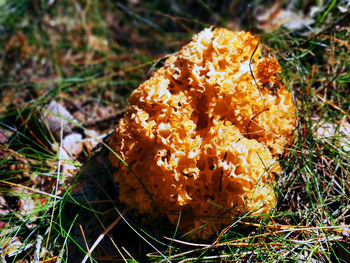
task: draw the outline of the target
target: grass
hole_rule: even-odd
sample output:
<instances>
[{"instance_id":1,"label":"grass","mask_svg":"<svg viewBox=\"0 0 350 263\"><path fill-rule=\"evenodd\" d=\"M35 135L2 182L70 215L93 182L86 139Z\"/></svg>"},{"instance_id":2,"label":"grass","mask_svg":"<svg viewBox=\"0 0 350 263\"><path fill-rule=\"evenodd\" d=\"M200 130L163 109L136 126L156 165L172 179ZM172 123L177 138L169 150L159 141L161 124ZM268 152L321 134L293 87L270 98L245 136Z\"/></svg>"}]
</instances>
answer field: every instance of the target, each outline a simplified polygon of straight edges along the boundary
<instances>
[{"instance_id":1,"label":"grass","mask_svg":"<svg viewBox=\"0 0 350 263\"><path fill-rule=\"evenodd\" d=\"M0 1L0 226L0 260L6 262L80 262L85 258L86 262L146 261L165 262L187 262L191 261L208 262L228 261L269 262L283 261L298 262L348 262L350 258L349 232L350 218L350 186L349 125L350 96L349 92L350 72L349 14L341 11L349 7L346 1L307 1L294 1L295 12L309 13L312 6L319 7L310 28L296 30L280 27L268 32L258 28L257 11L268 7L263 1L218 1L189 1L185 3L169 1L128 1L124 2L102 1L37 1L22 0L18 1ZM117 202L117 188L112 182L113 169L106 158L107 150L101 143L103 138L113 130L132 90L149 77L155 69L161 66L164 57L179 49L190 40L193 34L210 25L239 29L252 30L279 60L283 71L281 76L285 84L293 93L298 115L298 125L295 142L281 162L284 171L275 189L279 199L277 207L267 218L248 223L238 217L219 238L200 243L185 243L163 219L150 223ZM72 133L78 133L84 136L82 151L67 164L63 157L63 138ZM75 117L73 122L66 116L59 124L59 129L53 130L49 122L47 106L52 101L60 103ZM289 2L281 1L282 8L286 8ZM90 255L94 242L97 246Z\"/></svg>"}]
</instances>

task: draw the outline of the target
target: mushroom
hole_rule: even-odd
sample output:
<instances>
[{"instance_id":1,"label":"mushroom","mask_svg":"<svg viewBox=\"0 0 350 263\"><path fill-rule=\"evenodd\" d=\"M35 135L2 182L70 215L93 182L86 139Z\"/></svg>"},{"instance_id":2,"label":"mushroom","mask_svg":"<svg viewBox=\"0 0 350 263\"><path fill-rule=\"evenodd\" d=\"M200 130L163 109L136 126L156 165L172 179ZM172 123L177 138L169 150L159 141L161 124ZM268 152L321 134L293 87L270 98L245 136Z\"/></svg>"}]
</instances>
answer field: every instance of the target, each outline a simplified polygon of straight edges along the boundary
<instances>
[{"instance_id":1,"label":"mushroom","mask_svg":"<svg viewBox=\"0 0 350 263\"><path fill-rule=\"evenodd\" d=\"M193 238L207 238L225 224L232 222L232 218L246 214L253 216L266 214L275 207L276 197L274 192L275 176L281 174L281 167L277 157L284 152L285 147L293 141L293 134L296 124L296 116L291 94L283 85L278 76L281 70L275 57L261 57L258 38L246 32L232 32L223 28L214 29L208 28L194 36L192 41L166 60L165 64L131 94L125 114L110 139L109 145L113 150L109 156L111 163L119 168L115 175L116 181L119 185L119 200L142 213L153 213L158 212L166 216L175 225L181 212L182 217L179 229L181 233L199 229L204 225L209 224L201 231L195 232Z\"/></svg>"}]
</instances>

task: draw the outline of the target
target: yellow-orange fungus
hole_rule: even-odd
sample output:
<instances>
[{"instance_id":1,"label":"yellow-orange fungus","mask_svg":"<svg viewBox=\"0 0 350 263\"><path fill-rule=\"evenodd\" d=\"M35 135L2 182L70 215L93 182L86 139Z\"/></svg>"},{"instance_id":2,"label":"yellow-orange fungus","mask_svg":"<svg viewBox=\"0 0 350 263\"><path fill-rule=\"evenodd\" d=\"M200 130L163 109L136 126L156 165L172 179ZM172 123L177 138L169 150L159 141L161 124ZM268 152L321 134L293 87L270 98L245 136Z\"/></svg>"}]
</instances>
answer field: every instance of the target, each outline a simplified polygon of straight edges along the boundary
<instances>
[{"instance_id":1,"label":"yellow-orange fungus","mask_svg":"<svg viewBox=\"0 0 350 263\"><path fill-rule=\"evenodd\" d=\"M275 205L276 201L274 190L275 176L282 172L276 157L284 151L284 147L292 142L296 120L295 109L290 92L285 88L277 75L282 70L274 57L261 57L258 39L247 32L234 32L224 29L206 29L193 37L193 41L166 60L165 64L147 81L141 85L132 93L124 116L110 139L110 147L128 164L129 168L122 164L116 155L111 152L110 159L113 165L119 167L115 175L119 186L119 200L142 213L153 213L157 210L168 218L175 225L181 212L180 233L198 229L206 223L210 223L194 236L206 238L241 214L259 215L268 213Z\"/></svg>"}]
</instances>

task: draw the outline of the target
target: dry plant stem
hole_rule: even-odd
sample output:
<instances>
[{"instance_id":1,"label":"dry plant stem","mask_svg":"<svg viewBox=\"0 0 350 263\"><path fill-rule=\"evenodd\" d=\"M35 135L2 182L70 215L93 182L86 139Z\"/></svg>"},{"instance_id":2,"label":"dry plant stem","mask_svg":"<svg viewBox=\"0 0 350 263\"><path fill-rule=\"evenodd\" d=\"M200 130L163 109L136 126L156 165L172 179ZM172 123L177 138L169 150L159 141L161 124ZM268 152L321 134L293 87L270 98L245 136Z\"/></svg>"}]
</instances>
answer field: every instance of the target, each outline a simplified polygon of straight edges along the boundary
<instances>
[{"instance_id":1,"label":"dry plant stem","mask_svg":"<svg viewBox=\"0 0 350 263\"><path fill-rule=\"evenodd\" d=\"M334 108L341 112L342 113L347 116L350 116L350 113L337 106L335 103L323 97L322 96L319 92L316 92L317 96L325 103L329 104L330 105Z\"/></svg>"},{"instance_id":2,"label":"dry plant stem","mask_svg":"<svg viewBox=\"0 0 350 263\"><path fill-rule=\"evenodd\" d=\"M297 228L285 226L279 226L280 228L284 228L284 229L271 232L252 236L239 239L227 242L215 244L214 245L204 244L193 243L175 239L167 238L169 237L164 237L165 239L174 241L175 242L187 245L199 247L204 247L205 249L209 248L213 248L228 245L234 245L238 243L236 242L239 242L251 239L263 237L288 232L310 231L325 230L326 230L338 233L344 233L342 232L350 233L350 225L345 225L347 226L336 226L314 227L297 227ZM272 228L276 228L276 226L270 225L267 227ZM255 224L255 226L259 226L259 224ZM252 226L255 223L251 223Z\"/></svg>"},{"instance_id":3,"label":"dry plant stem","mask_svg":"<svg viewBox=\"0 0 350 263\"><path fill-rule=\"evenodd\" d=\"M252 66L252 60L260 44L260 42L258 42L254 50L249 59L249 67L250 73L259 92L260 97L262 101L264 101L263 94L262 96L261 90L257 82L253 72L252 69L251 64ZM248 123L247 132L248 133L249 124ZM258 112L257 114L259 114ZM255 118L254 116L253 118ZM264 110L265 112L265 109Z\"/></svg>"},{"instance_id":4,"label":"dry plant stem","mask_svg":"<svg viewBox=\"0 0 350 263\"><path fill-rule=\"evenodd\" d=\"M220 260L225 259L227 259L231 257L233 257L233 255L219 255L215 256L210 256L202 257L201 260L211 260L218 259L216 260L222 259ZM179 262L180 263L190 262L198 260L197 258L188 258L186 259L185 259Z\"/></svg>"},{"instance_id":5,"label":"dry plant stem","mask_svg":"<svg viewBox=\"0 0 350 263\"><path fill-rule=\"evenodd\" d=\"M17 187L22 188L29 191L40 194L45 195L51 197L53 197L55 199L62 199L62 197L42 191L28 187L21 184L18 184L2 180L0 180L0 183L2 183Z\"/></svg>"},{"instance_id":6,"label":"dry plant stem","mask_svg":"<svg viewBox=\"0 0 350 263\"><path fill-rule=\"evenodd\" d=\"M85 263L89 257L90 258L91 258L91 254L97 246L101 241L114 226L120 221L121 217L120 215L113 223L109 225L97 239L94 243L90 249L90 250L86 256L85 254L84 260L83 258L82 263ZM125 209L122 213L123 217L124 216L127 210ZM120 253L124 260L126 263L126 260L122 254L123 253ZM119 253L119 248L118 251Z\"/></svg>"},{"instance_id":7,"label":"dry plant stem","mask_svg":"<svg viewBox=\"0 0 350 263\"><path fill-rule=\"evenodd\" d=\"M325 227L308 227L288 228L281 230L271 232L252 236L239 239L232 241L222 243L214 245L213 247L218 247L226 245L234 244L234 243L246 240L273 235L280 234L280 233L293 232L311 231L324 230L330 230L336 232L344 232L350 233L350 229L349 228L350 226L327 226ZM342 229L343 227L343 230L339 230L337 229Z\"/></svg>"},{"instance_id":8,"label":"dry plant stem","mask_svg":"<svg viewBox=\"0 0 350 263\"><path fill-rule=\"evenodd\" d=\"M260 242L256 243L238 242L234 241L232 242L224 243L212 246L211 245L191 250L186 251L169 257L169 259L173 259L191 254L205 250L209 249L213 249L219 247L225 246L244 247L258 247L262 246L266 247L261 249L268 249L268 247L272 247L275 249L280 249L286 245L283 243L272 242L270 243ZM320 237L304 241L295 240L291 242L303 244L308 243L313 244L317 243L328 242L329 240L329 236L325 235L321 239ZM341 240L344 238L341 236L335 236L331 238L333 239L331 240ZM259 236L250 237L252 238L261 237L261 235L257 235ZM181 241L179 241L182 244L186 244ZM245 238L246 241L249 238ZM175 240L173 240L176 242L179 242ZM160 262L164 262L164 259L163 261Z\"/></svg>"},{"instance_id":9,"label":"dry plant stem","mask_svg":"<svg viewBox=\"0 0 350 263\"><path fill-rule=\"evenodd\" d=\"M91 252L87 243L84 231L81 225L79 223L79 227L84 241L86 249L87 249L88 253L88 255L91 255ZM90 256L89 258L91 263L92 263L92 260Z\"/></svg>"},{"instance_id":10,"label":"dry plant stem","mask_svg":"<svg viewBox=\"0 0 350 263\"><path fill-rule=\"evenodd\" d=\"M26 161L30 163L36 164L40 163L36 160L30 159L23 156L19 153L10 148L9 148L4 145L0 144L1 153L3 152L11 154L11 156L15 156L17 158L22 162L24 162Z\"/></svg>"},{"instance_id":11,"label":"dry plant stem","mask_svg":"<svg viewBox=\"0 0 350 263\"><path fill-rule=\"evenodd\" d=\"M119 248L116 244L113 239L110 235L108 235L110 240L116 249L117 251L121 256L124 261L124 262L128 262L127 261Z\"/></svg>"},{"instance_id":12,"label":"dry plant stem","mask_svg":"<svg viewBox=\"0 0 350 263\"><path fill-rule=\"evenodd\" d=\"M56 203L57 197L56 199L59 184L59 180L61 169L62 160L61 159L61 154L63 143L63 120L61 117L60 139L59 156L56 181L55 187L55 191L54 204L53 204L51 216L50 221L49 230L46 242L44 256L43 254L43 259L45 259L46 253L48 250L49 241L52 228L52 226L54 215ZM57 261L61 260L60 259L58 256Z\"/></svg>"},{"instance_id":13,"label":"dry plant stem","mask_svg":"<svg viewBox=\"0 0 350 263\"><path fill-rule=\"evenodd\" d=\"M240 222L241 224L253 226L258 227L264 227L273 229L290 230L294 230L298 229L303 230L317 230L319 229L326 230L339 233L344 232L342 231L349 232L350 230L350 225L340 226L333 226L313 227L304 226L286 225L282 225L278 224L274 225L263 225L258 223L248 222Z\"/></svg>"},{"instance_id":14,"label":"dry plant stem","mask_svg":"<svg viewBox=\"0 0 350 263\"><path fill-rule=\"evenodd\" d=\"M301 226L297 227L295 226L277 225L268 225L264 227L275 229L283 229L267 233L243 238L227 242L217 244L213 245L193 243L165 237L164 238L171 241L190 246L201 247L197 249L191 250L186 252L171 256L169 259L180 257L207 249L215 248L225 246L241 246L243 247L248 246L252 246L269 245L273 246L277 249L284 245L281 243L255 243L253 244L241 241L274 235L282 233L290 232L305 231L309 231L326 230L334 232L341 234L345 232L350 234L350 226L336 226L314 227ZM327 242L329 238L325 234L321 240L321 235L317 238L306 241L308 242ZM242 222L242 223L258 227L262 226L256 223ZM333 236L331 240L341 240L344 238L341 236ZM297 239L295 242L299 242Z\"/></svg>"},{"instance_id":15,"label":"dry plant stem","mask_svg":"<svg viewBox=\"0 0 350 263\"><path fill-rule=\"evenodd\" d=\"M204 244L189 242L185 241L172 238L171 238L164 236L164 239L175 242L185 245L199 247L210 247L213 245L208 244Z\"/></svg>"},{"instance_id":16,"label":"dry plant stem","mask_svg":"<svg viewBox=\"0 0 350 263\"><path fill-rule=\"evenodd\" d=\"M132 256L126 249L127 248L123 247L122 248L125 252L132 260L136 262L136 261ZM127 262L126 260L125 262ZM124 257L123 256L123 258L124 258Z\"/></svg>"}]
</instances>

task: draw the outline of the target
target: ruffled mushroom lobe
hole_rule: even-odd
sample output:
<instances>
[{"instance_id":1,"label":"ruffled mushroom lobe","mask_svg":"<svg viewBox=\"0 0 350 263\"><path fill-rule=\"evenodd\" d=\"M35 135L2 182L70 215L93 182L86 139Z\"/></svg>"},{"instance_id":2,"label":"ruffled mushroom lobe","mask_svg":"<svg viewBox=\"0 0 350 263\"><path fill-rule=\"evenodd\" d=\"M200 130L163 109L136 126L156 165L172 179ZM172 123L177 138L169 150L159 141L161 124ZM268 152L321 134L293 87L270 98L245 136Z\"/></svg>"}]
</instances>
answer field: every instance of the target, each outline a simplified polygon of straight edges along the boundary
<instances>
[{"instance_id":1,"label":"ruffled mushroom lobe","mask_svg":"<svg viewBox=\"0 0 350 263\"><path fill-rule=\"evenodd\" d=\"M130 166L120 165L120 159L114 154L110 152L111 163L119 168L114 177L119 185L119 200L142 213L154 213L156 209L162 214L168 217L171 223L176 224L180 211L182 215L180 229L182 233L197 229L210 222L204 229L196 234L195 238L207 238L225 224L229 224L233 218L244 214L257 215L267 214L277 204L274 190L275 176L281 174L281 168L277 158L292 141L296 120L295 109L291 94L283 85L278 76L281 70L277 60L272 57L262 57L258 39L247 32L233 32L220 28L218 29L206 29L194 36L192 41L166 60L165 64L148 80L142 84L131 94L125 114L110 139L110 147Z\"/></svg>"}]
</instances>

